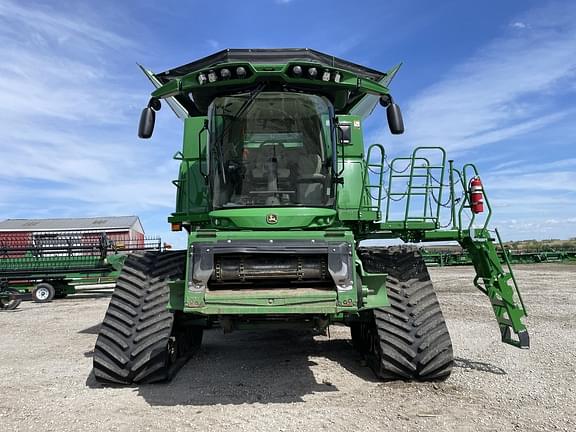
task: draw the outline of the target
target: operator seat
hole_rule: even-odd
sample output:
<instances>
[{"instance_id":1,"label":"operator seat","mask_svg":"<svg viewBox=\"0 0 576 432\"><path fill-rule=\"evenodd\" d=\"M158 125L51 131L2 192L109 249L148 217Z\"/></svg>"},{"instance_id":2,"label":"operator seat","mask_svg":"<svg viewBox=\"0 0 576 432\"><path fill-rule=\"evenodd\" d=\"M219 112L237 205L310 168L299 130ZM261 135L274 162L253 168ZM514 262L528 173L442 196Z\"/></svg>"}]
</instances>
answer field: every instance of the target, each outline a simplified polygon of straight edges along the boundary
<instances>
[{"instance_id":1,"label":"operator seat","mask_svg":"<svg viewBox=\"0 0 576 432\"><path fill-rule=\"evenodd\" d=\"M254 180L265 182L267 181L267 165L271 162L276 154L277 164L278 182L288 179L290 176L290 170L286 165L286 159L283 155L283 152L277 148L275 153L274 149L265 147L255 152L256 156L253 160L251 173Z\"/></svg>"},{"instance_id":2,"label":"operator seat","mask_svg":"<svg viewBox=\"0 0 576 432\"><path fill-rule=\"evenodd\" d=\"M296 190L296 199L299 204L320 205L324 202L323 193L323 186L325 177L322 173L322 158L317 154L306 154L301 156L298 161L298 172Z\"/></svg>"}]
</instances>

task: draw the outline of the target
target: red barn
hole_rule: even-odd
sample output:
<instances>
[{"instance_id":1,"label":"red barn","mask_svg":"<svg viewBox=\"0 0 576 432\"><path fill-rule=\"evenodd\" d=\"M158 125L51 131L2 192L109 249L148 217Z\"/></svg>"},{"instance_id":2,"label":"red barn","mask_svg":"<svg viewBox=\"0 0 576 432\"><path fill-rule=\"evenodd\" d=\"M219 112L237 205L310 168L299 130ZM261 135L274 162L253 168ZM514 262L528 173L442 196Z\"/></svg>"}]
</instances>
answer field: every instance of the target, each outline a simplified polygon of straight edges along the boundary
<instances>
[{"instance_id":1,"label":"red barn","mask_svg":"<svg viewBox=\"0 0 576 432\"><path fill-rule=\"evenodd\" d=\"M119 248L129 245L133 247L142 247L144 243L144 231L138 216L115 216L113 217L78 218L38 219L8 219L0 222L0 249L3 245L25 249L47 237L53 240L60 236L67 239L74 233L74 241L80 244L91 244L98 240L102 233L106 233L109 239L115 242Z\"/></svg>"}]
</instances>

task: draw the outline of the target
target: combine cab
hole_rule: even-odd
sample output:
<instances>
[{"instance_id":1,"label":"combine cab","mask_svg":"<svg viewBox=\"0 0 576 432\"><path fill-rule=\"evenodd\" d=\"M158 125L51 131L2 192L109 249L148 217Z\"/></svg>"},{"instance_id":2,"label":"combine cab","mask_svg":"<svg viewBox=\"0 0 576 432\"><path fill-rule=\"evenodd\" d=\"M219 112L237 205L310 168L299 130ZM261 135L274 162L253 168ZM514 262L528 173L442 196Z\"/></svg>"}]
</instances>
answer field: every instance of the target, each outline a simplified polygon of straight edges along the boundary
<instances>
[{"instance_id":1,"label":"combine cab","mask_svg":"<svg viewBox=\"0 0 576 432\"><path fill-rule=\"evenodd\" d=\"M385 108L391 134L401 134L404 129L401 113L387 89L399 66L383 73L308 49L283 50L227 50L158 74L142 69L156 89L141 116L139 137L151 137L156 113L164 101L184 123L184 146L173 157L180 161L175 212L168 218L173 230L187 232L188 248L180 252L143 252L130 255L125 262L98 337L94 358L94 374L99 381L127 384L168 380L200 345L204 326L217 318L225 332L244 328L298 326L324 331L331 323L350 325L353 345L365 355L377 376L383 379L437 380L448 377L454 364L450 337L424 261L415 246L359 247L362 240L401 239L408 243L453 240L467 249L478 273L473 284L489 297L504 342L526 349L530 342L522 318L526 315L510 267L500 262L495 246L496 237L488 228L491 209L474 165L455 168L441 147L415 148L410 156L390 159L381 145L364 146L361 125L378 103Z\"/></svg>"}]
</instances>

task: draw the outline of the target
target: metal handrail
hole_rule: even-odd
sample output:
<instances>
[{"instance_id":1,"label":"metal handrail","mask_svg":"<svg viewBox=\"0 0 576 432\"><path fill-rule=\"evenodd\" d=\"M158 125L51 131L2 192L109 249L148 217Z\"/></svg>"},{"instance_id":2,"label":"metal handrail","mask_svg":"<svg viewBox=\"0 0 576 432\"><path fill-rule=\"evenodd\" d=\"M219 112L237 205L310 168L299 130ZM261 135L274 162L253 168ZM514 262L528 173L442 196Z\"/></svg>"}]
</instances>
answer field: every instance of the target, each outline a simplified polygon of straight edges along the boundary
<instances>
[{"instance_id":1,"label":"metal handrail","mask_svg":"<svg viewBox=\"0 0 576 432\"><path fill-rule=\"evenodd\" d=\"M387 195L386 212L385 221L390 222L391 196L395 196L399 195L406 196L406 203L404 211L404 220L412 219L415 220L433 220L437 225L440 217L440 206L442 198L442 189L445 175L446 157L446 153L444 149L440 147L434 147L423 146L415 148L410 157L401 157L393 159L390 165L390 171ZM414 217L410 216L410 210L411 196L417 195L424 196L424 205L422 217ZM402 193L392 192L393 180L400 178L408 178L408 183L406 191ZM432 165L428 157L418 156L425 151L438 151L441 155L441 165ZM434 190L438 190L438 196L436 206L436 211L433 211L430 199L430 195ZM409 161L406 169L399 171L394 168L401 161ZM414 178L425 178L425 185L414 185ZM432 174L432 170L440 170L440 179L438 182ZM416 189L423 189L425 192L412 192ZM418 170L425 170L425 174L420 174ZM409 167L410 170L408 174L404 174ZM439 185L433 184L435 180ZM423 164L418 166L419 161Z\"/></svg>"},{"instance_id":2,"label":"metal handrail","mask_svg":"<svg viewBox=\"0 0 576 432\"><path fill-rule=\"evenodd\" d=\"M360 208L369 211L380 211L382 196L384 170L385 148L380 144L372 144L368 149L365 169L363 175L363 180L362 182L363 186L360 201ZM373 197L371 192L368 192L368 205L364 205L366 191L374 188L378 188L378 196L376 200L376 205L373 204ZM377 184L373 185L370 180L370 176L371 168L378 168L378 172L376 174L378 178ZM375 163L371 162L372 152L374 149L378 150L379 163Z\"/></svg>"}]
</instances>

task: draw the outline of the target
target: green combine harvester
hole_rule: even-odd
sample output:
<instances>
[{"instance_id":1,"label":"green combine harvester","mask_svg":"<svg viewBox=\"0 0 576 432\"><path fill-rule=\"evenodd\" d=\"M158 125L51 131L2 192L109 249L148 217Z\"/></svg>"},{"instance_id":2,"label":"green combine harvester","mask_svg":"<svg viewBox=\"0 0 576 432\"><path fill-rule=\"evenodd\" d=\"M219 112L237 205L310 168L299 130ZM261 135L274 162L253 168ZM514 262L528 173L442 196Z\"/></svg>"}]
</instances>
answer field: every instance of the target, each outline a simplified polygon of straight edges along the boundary
<instances>
[{"instance_id":1,"label":"green combine harvester","mask_svg":"<svg viewBox=\"0 0 576 432\"><path fill-rule=\"evenodd\" d=\"M379 379L432 380L448 378L453 366L452 342L425 264L416 246L360 247L361 240L400 239L407 243L455 240L471 255L477 275L473 284L485 294L493 309L503 342L526 349L530 342L523 319L526 315L510 266L500 261L494 243L499 237L488 230L491 211L474 164L456 169L441 147L419 147L406 157L389 158L381 144L364 147L362 125L378 103L385 108L391 134L401 134L404 129L401 113L387 89L400 66L383 73L309 49L229 49L158 74L141 68L156 88L140 119L139 137L150 138L162 99L184 123L183 147L173 157L180 162L175 212L168 218L173 230L185 230L189 241L185 251L135 252L126 259L95 345L94 372L98 381L123 384L165 381L200 347L204 326L216 318L225 332L242 329L307 327L323 334L331 323L350 326L353 345L364 355Z\"/></svg>"}]
</instances>

